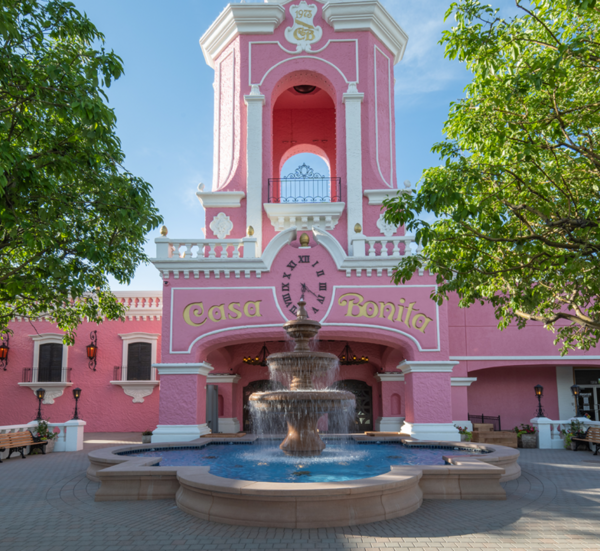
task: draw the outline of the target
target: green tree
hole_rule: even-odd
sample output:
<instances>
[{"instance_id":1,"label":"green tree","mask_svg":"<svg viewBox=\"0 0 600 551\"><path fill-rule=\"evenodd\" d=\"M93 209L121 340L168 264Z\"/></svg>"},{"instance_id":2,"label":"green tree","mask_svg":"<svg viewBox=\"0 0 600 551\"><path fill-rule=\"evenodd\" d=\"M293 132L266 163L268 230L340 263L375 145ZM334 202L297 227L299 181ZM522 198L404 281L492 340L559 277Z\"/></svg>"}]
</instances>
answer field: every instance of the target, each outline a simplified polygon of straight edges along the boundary
<instances>
[{"instance_id":1,"label":"green tree","mask_svg":"<svg viewBox=\"0 0 600 551\"><path fill-rule=\"evenodd\" d=\"M85 318L98 322L122 318L124 309L110 292L106 276L113 275L119 282L129 282L139 264L147 260L143 250L145 234L162 222L151 198L151 185L123 169L124 154L115 131L116 118L104 92L123 72L121 59L102 47L104 37L86 16L79 13L72 3L61 0L0 0L0 331L6 330L9 321L16 316L31 320L43 316L53 321L67 333L67 341L71 343L77 325Z\"/></svg>"},{"instance_id":2,"label":"green tree","mask_svg":"<svg viewBox=\"0 0 600 551\"><path fill-rule=\"evenodd\" d=\"M443 160L442 166L425 170L417 193L387 200L387 221L406 225L409 232L415 232L424 247L422 255L404 258L395 275L396 283L408 281L421 264L437 275L439 288L433 297L440 302L451 293L458 293L462 308L477 302L493 304L501 329L515 320L521 328L531 321L543 322L563 343L563 353L572 348L590 349L600 339L600 224L600 8L594 0L516 0L517 16L504 20L498 10L474 0L461 0L452 4L446 16L455 16L456 26L444 33L441 43L446 45L446 57L464 62L473 75L464 99L452 104L444 130L446 139L432 148ZM430 213L431 224L423 219L423 212Z\"/></svg>"}]
</instances>

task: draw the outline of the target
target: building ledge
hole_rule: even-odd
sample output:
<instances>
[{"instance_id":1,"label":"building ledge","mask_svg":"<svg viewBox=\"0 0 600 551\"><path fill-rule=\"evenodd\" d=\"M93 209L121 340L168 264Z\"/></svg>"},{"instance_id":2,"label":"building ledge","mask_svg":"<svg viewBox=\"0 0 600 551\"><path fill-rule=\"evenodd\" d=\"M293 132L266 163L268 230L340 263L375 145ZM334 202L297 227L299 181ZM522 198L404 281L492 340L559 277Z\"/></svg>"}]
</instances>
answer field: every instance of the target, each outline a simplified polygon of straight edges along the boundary
<instances>
[{"instance_id":1,"label":"building ledge","mask_svg":"<svg viewBox=\"0 0 600 551\"><path fill-rule=\"evenodd\" d=\"M298 230L311 230L314 226L324 230L333 230L336 226L345 209L345 203L341 202L330 202L326 203L268 203L264 204L264 208L272 224L276 231L282 231L295 226Z\"/></svg>"},{"instance_id":2,"label":"building ledge","mask_svg":"<svg viewBox=\"0 0 600 551\"><path fill-rule=\"evenodd\" d=\"M17 384L22 387L30 388L36 396L37 389L42 388L45 390L44 398L42 403L46 405L52 405L56 399L62 396L66 387L70 387L74 384L70 382L21 382Z\"/></svg>"},{"instance_id":3,"label":"building ledge","mask_svg":"<svg viewBox=\"0 0 600 551\"><path fill-rule=\"evenodd\" d=\"M120 386L126 395L133 398L133 403L143 403L145 398L149 396L153 393L155 387L159 385L159 381L111 381L110 384L113 385Z\"/></svg>"},{"instance_id":4,"label":"building ledge","mask_svg":"<svg viewBox=\"0 0 600 551\"><path fill-rule=\"evenodd\" d=\"M384 200L390 198L396 197L400 193L411 193L411 189L404 189L406 190L387 188L389 189L371 190L365 190L364 195L369 201L368 205L382 206Z\"/></svg>"},{"instance_id":5,"label":"building ledge","mask_svg":"<svg viewBox=\"0 0 600 551\"><path fill-rule=\"evenodd\" d=\"M198 191L196 194L204 208L239 208L241 205L241 200L245 198L245 193L241 191L203 192Z\"/></svg>"}]
</instances>

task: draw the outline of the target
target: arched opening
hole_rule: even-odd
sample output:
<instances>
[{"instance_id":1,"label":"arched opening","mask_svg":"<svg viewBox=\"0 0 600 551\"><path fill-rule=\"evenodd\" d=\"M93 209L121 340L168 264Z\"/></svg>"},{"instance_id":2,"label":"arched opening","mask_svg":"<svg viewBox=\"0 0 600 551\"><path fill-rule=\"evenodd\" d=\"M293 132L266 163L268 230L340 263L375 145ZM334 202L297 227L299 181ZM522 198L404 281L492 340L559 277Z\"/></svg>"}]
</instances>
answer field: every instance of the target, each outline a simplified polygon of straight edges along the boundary
<instances>
[{"instance_id":1,"label":"arched opening","mask_svg":"<svg viewBox=\"0 0 600 551\"><path fill-rule=\"evenodd\" d=\"M401 414L401 398L399 394L394 393L391 397L391 414L394 416L400 416Z\"/></svg>"},{"instance_id":2,"label":"arched opening","mask_svg":"<svg viewBox=\"0 0 600 551\"><path fill-rule=\"evenodd\" d=\"M273 126L273 177L269 182L269 202L279 203L341 202L341 181L337 178L336 109L329 85L322 76L308 72L302 74L288 75L274 98L272 118ZM292 157L300 154L312 154L326 162L328 169L325 173L308 163L301 163L289 169L286 165ZM314 178L308 175L318 173L321 178ZM304 170L295 171L305 164Z\"/></svg>"},{"instance_id":3,"label":"arched opening","mask_svg":"<svg viewBox=\"0 0 600 551\"><path fill-rule=\"evenodd\" d=\"M373 430L373 408L372 387L363 381L357 380L342 380L337 382L336 387L339 390L343 390L351 392L355 395L356 401L356 413L354 421L354 426L350 427L349 432L364 432Z\"/></svg>"},{"instance_id":4,"label":"arched opening","mask_svg":"<svg viewBox=\"0 0 600 551\"><path fill-rule=\"evenodd\" d=\"M296 146L300 149L310 149L317 152L302 151L289 157L284 156L281 161L282 166L280 174L279 189L281 203L317 203L330 202L338 197L331 197L332 190L330 174L330 167L327 159L323 152L311 146Z\"/></svg>"}]
</instances>

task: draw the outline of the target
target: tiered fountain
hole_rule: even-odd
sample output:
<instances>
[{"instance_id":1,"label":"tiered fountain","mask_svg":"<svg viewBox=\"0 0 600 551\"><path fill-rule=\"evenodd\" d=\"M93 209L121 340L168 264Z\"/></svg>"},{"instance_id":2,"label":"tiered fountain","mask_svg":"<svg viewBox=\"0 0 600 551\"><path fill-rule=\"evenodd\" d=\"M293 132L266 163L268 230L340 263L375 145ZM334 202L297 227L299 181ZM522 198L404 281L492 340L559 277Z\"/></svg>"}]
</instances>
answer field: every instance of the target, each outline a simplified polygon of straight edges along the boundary
<instances>
[{"instance_id":1,"label":"tiered fountain","mask_svg":"<svg viewBox=\"0 0 600 551\"><path fill-rule=\"evenodd\" d=\"M337 418L344 418L354 414L355 407L355 397L351 392L316 388L315 380L330 380L338 365L338 358L333 354L310 351L309 340L316 337L321 327L320 323L308 319L304 301L300 301L296 320L287 322L284 326L285 331L295 342L295 351L272 354L267 359L272 379L289 385L289 390L253 393L250 397L251 410L259 427L263 418L272 414L284 415L288 428L287 436L280 446L284 453L291 456L319 456L326 446L321 438L317 429L319 418L326 414L333 414Z\"/></svg>"}]
</instances>

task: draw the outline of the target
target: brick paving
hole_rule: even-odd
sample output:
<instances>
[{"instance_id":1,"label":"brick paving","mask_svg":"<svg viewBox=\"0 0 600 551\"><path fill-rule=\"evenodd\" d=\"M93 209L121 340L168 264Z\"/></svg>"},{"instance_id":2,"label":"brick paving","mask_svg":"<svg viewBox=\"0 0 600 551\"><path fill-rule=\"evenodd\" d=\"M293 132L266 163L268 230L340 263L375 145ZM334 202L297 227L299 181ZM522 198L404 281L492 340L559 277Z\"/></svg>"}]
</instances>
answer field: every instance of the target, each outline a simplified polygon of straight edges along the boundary
<instances>
[{"instance_id":1,"label":"brick paving","mask_svg":"<svg viewBox=\"0 0 600 551\"><path fill-rule=\"evenodd\" d=\"M87 452L100 447L114 445L115 435L88 435L84 452L11 459L0 465L0 551L128 551L269 549L302 550L335 549L342 550L407 549L411 551L486 551L498 549L505 551L600 551L600 457L593 457L591 452L575 452L559 450L523 450L521 458L522 477L505 485L509 499L502 502L476 501L425 501L420 509L412 514L395 520L354 527L329 529L279 529L236 527L202 521L181 512L171 500L147 502L93 502L98 485L86 479ZM126 435L121 435L121 440L134 441Z\"/></svg>"}]
</instances>

